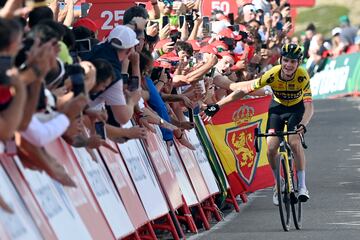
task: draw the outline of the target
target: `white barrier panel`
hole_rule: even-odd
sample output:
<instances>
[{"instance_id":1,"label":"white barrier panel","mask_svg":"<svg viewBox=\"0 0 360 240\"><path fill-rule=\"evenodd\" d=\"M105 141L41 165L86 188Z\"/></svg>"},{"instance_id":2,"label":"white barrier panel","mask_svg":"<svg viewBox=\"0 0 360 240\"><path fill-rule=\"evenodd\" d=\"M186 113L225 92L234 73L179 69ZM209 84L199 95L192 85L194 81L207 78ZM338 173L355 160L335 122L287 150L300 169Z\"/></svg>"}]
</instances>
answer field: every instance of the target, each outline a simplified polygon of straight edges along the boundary
<instances>
[{"instance_id":1,"label":"white barrier panel","mask_svg":"<svg viewBox=\"0 0 360 240\"><path fill-rule=\"evenodd\" d=\"M44 239L49 240L53 240L57 239L57 238L49 223L44 214L41 210L36 200L34 195L31 191L28 184L19 170L13 158L6 156L0 158L1 162L4 168L16 189L19 194L23 200L27 208Z\"/></svg>"},{"instance_id":2,"label":"white barrier panel","mask_svg":"<svg viewBox=\"0 0 360 240\"><path fill-rule=\"evenodd\" d=\"M178 154L176 150L174 144L170 149L170 153L169 158L172 166L176 175L181 190L188 206L192 206L198 204L199 202L196 196L189 179L187 176L186 172L181 162L180 156Z\"/></svg>"},{"instance_id":3,"label":"white barrier panel","mask_svg":"<svg viewBox=\"0 0 360 240\"><path fill-rule=\"evenodd\" d=\"M181 144L177 141L175 141L176 148L177 148L183 164L186 170L197 197L200 203L205 200L210 196L210 193L203 177L198 164L196 160L193 152L189 149Z\"/></svg>"},{"instance_id":4,"label":"white barrier panel","mask_svg":"<svg viewBox=\"0 0 360 240\"><path fill-rule=\"evenodd\" d=\"M96 151L90 150L96 159L95 159L89 154L85 148L72 148L87 180L111 228L113 233L117 239L128 235L134 232L135 230L128 215L122 202L118 195L108 174L105 168L99 155Z\"/></svg>"},{"instance_id":5,"label":"white barrier panel","mask_svg":"<svg viewBox=\"0 0 360 240\"><path fill-rule=\"evenodd\" d=\"M137 189L145 209L150 220L153 220L159 217L163 216L168 213L169 210L165 199L160 188L151 166L143 148L139 140L134 140L134 139L122 144L118 144L120 150L127 167ZM129 122L123 127L128 128L133 126L131 122Z\"/></svg>"},{"instance_id":6,"label":"white barrier panel","mask_svg":"<svg viewBox=\"0 0 360 240\"><path fill-rule=\"evenodd\" d=\"M117 188L124 205L133 224L135 228L138 228L149 222L149 220L141 201L133 183L126 168L123 160L119 153L116 154L104 147L100 147L100 152L106 164L113 179L114 183ZM118 149L115 143L109 140L106 140L108 144L112 146L114 149Z\"/></svg>"},{"instance_id":7,"label":"white barrier panel","mask_svg":"<svg viewBox=\"0 0 360 240\"><path fill-rule=\"evenodd\" d=\"M5 212L1 207L0 210L0 219L1 223L4 227L4 231L8 234L7 235L10 239L23 240L32 240L41 239L42 237L28 211L24 205L21 199L6 173L0 164L0 194L7 204L14 212L13 214ZM1 235L0 239L4 239Z\"/></svg>"},{"instance_id":8,"label":"white barrier panel","mask_svg":"<svg viewBox=\"0 0 360 240\"><path fill-rule=\"evenodd\" d=\"M24 168L19 158L15 156L16 163L22 173L29 184L32 192L35 196L38 203L45 214L58 239L62 240L75 239L92 239L90 235L72 203L69 199L62 185L50 178L47 174Z\"/></svg>"},{"instance_id":9,"label":"white barrier panel","mask_svg":"<svg viewBox=\"0 0 360 240\"><path fill-rule=\"evenodd\" d=\"M211 195L219 193L219 188L217 184L216 179L212 170L209 162L201 144L197 136L195 128L191 130L186 133L190 142L195 146L196 150L194 151L195 157L199 165L201 171L205 180L206 185L207 185Z\"/></svg>"},{"instance_id":10,"label":"white barrier panel","mask_svg":"<svg viewBox=\"0 0 360 240\"><path fill-rule=\"evenodd\" d=\"M78 162L70 147L65 142L61 142L60 139L46 146L46 150L50 152L54 156L63 156L60 158L58 158L59 163L65 167L69 175L76 184L78 186L75 188L64 188L68 195L87 228L93 239L115 239L110 227L107 223L105 218L89 188L79 167Z\"/></svg>"},{"instance_id":11,"label":"white barrier panel","mask_svg":"<svg viewBox=\"0 0 360 240\"><path fill-rule=\"evenodd\" d=\"M159 180L162 184L163 189L173 209L177 209L183 205L182 194L179 184L169 158L169 153L167 147L165 143L161 137L162 135L158 126L154 125L152 126L157 130L157 134L148 131L148 137L146 142L148 145L146 147L148 151L155 169L159 178Z\"/></svg>"}]
</instances>

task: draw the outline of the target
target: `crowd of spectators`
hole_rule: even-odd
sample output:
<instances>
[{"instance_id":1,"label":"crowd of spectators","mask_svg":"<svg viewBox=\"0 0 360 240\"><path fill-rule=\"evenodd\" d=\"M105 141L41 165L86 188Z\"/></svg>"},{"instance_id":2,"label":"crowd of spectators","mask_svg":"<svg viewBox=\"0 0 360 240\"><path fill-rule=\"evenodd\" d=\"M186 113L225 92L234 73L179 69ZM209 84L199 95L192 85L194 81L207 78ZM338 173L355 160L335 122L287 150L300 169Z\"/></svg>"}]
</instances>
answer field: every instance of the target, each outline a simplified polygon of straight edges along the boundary
<instances>
[{"instance_id":1,"label":"crowd of spectators","mask_svg":"<svg viewBox=\"0 0 360 240\"><path fill-rule=\"evenodd\" d=\"M114 27L104 39L97 39L99 26L88 17L79 15L74 9L74 0L26 1L31 4L24 7L23 0L2 0L0 12L0 154L17 154L25 166L42 171L65 186L77 187L64 168L44 147L56 139L61 138L74 147L96 148L103 146L117 152L105 142L105 137L121 144L130 139L146 139L149 131L156 133L155 124L160 127L163 139L170 148L175 139L190 149L195 149L182 132L194 128L192 116L203 110L205 106L216 102L235 89L237 83L258 77L278 61L282 43L300 40L287 37L293 26L290 14L291 6L286 0L255 0L242 4L237 14L227 14L216 8L210 16L201 16L199 9L202 1L150 0L150 10L141 5L133 6L125 11L122 24ZM347 19L342 19L348 24L333 30L332 52L334 56L343 52L352 44L359 44L359 37L354 37L354 30ZM322 35L316 34L315 27L310 25L303 40L308 60L316 63L324 45ZM11 210L0 196L0 206L7 210ZM264 89L253 94L269 94L270 89ZM127 125L131 119L134 125Z\"/></svg>"},{"instance_id":2,"label":"crowd of spectators","mask_svg":"<svg viewBox=\"0 0 360 240\"><path fill-rule=\"evenodd\" d=\"M310 75L311 76L317 72L323 70L327 58L335 58L343 54L348 54L358 52L360 52L360 29L352 25L348 16L344 15L344 16L339 17L339 25L333 28L331 32L331 36L328 40L323 34L316 32L316 27L312 22L307 26L304 36L303 34L300 43L298 38L291 40L304 45L304 52L306 67Z\"/></svg>"}]
</instances>

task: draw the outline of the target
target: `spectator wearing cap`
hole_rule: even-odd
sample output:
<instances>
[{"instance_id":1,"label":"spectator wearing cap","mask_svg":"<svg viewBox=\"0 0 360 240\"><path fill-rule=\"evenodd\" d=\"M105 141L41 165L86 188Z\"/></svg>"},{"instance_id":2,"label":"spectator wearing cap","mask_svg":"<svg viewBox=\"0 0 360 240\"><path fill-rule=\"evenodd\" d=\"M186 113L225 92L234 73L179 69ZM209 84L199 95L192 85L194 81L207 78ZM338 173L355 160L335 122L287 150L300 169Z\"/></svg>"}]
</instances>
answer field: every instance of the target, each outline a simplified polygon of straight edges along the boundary
<instances>
[{"instance_id":1,"label":"spectator wearing cap","mask_svg":"<svg viewBox=\"0 0 360 240\"><path fill-rule=\"evenodd\" d=\"M115 125L127 123L131 118L134 111L134 107L140 99L140 92L135 91L128 97L126 101L123 89L123 83L121 75L122 71L121 64L129 55L133 49L139 42L136 38L135 32L127 26L119 25L114 28L103 42L93 48L91 52L90 60L94 60L100 58L105 59L111 63L115 73L115 78L108 88L94 96L92 106L104 102L111 108L111 114L113 114L113 118L111 124Z\"/></svg>"},{"instance_id":2,"label":"spectator wearing cap","mask_svg":"<svg viewBox=\"0 0 360 240\"><path fill-rule=\"evenodd\" d=\"M350 20L348 16L344 15L343 17L342 15L339 19L340 26L342 30L340 34L341 42L345 45L343 46L347 47L351 45L354 44L355 38L357 34L358 29L350 24Z\"/></svg>"},{"instance_id":3,"label":"spectator wearing cap","mask_svg":"<svg viewBox=\"0 0 360 240\"><path fill-rule=\"evenodd\" d=\"M337 28L332 29L331 33L332 35L331 41L332 45L332 56L337 57L335 56L339 56L342 52L343 50L341 46L341 41L340 34L342 30L340 27L335 27Z\"/></svg>"},{"instance_id":4,"label":"spectator wearing cap","mask_svg":"<svg viewBox=\"0 0 360 240\"><path fill-rule=\"evenodd\" d=\"M84 17L86 18L81 18L75 22L72 26L74 29L79 27L83 27L89 30L90 30L91 38L97 38L98 34L98 30L99 28L97 24L92 20L90 18ZM84 39L83 37L82 39Z\"/></svg>"}]
</instances>

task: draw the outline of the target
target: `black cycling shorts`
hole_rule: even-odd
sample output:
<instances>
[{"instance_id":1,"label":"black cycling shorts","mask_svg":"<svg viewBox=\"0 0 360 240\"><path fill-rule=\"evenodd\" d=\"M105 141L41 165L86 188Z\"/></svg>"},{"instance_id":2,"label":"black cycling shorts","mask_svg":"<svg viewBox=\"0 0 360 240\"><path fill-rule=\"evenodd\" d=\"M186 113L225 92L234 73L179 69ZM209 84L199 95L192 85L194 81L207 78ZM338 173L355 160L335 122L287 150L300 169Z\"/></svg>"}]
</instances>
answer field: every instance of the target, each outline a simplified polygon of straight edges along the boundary
<instances>
[{"instance_id":1,"label":"black cycling shorts","mask_svg":"<svg viewBox=\"0 0 360 240\"><path fill-rule=\"evenodd\" d=\"M299 102L299 103L289 107L281 104L273 100L272 101L269 108L267 126L267 132L280 131L284 131L284 127L287 120L288 129L286 130L290 131L295 130L295 128L301 121L305 110L303 101Z\"/></svg>"}]
</instances>

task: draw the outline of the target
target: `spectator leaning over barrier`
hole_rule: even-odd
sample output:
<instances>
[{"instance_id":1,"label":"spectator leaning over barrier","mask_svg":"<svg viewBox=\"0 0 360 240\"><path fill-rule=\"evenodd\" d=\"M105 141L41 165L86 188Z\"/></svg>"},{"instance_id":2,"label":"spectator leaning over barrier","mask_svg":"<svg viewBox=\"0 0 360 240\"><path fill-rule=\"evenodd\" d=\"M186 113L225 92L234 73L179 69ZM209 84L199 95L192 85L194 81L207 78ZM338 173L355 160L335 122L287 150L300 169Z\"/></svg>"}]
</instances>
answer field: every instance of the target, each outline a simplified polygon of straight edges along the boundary
<instances>
[{"instance_id":1,"label":"spectator leaning over barrier","mask_svg":"<svg viewBox=\"0 0 360 240\"><path fill-rule=\"evenodd\" d=\"M134 107L138 102L140 98L140 90L135 91L130 95L125 96L123 89L123 81L121 75L121 62L129 56L133 49L139 42L136 38L136 35L134 31L128 27L120 25L114 28L106 39L92 50L90 60L94 60L100 58L106 59L111 63L115 73L115 78L109 87L95 96L91 105L96 105L104 101L110 107L113 118L113 122L110 124L125 124L133 117Z\"/></svg>"}]
</instances>

